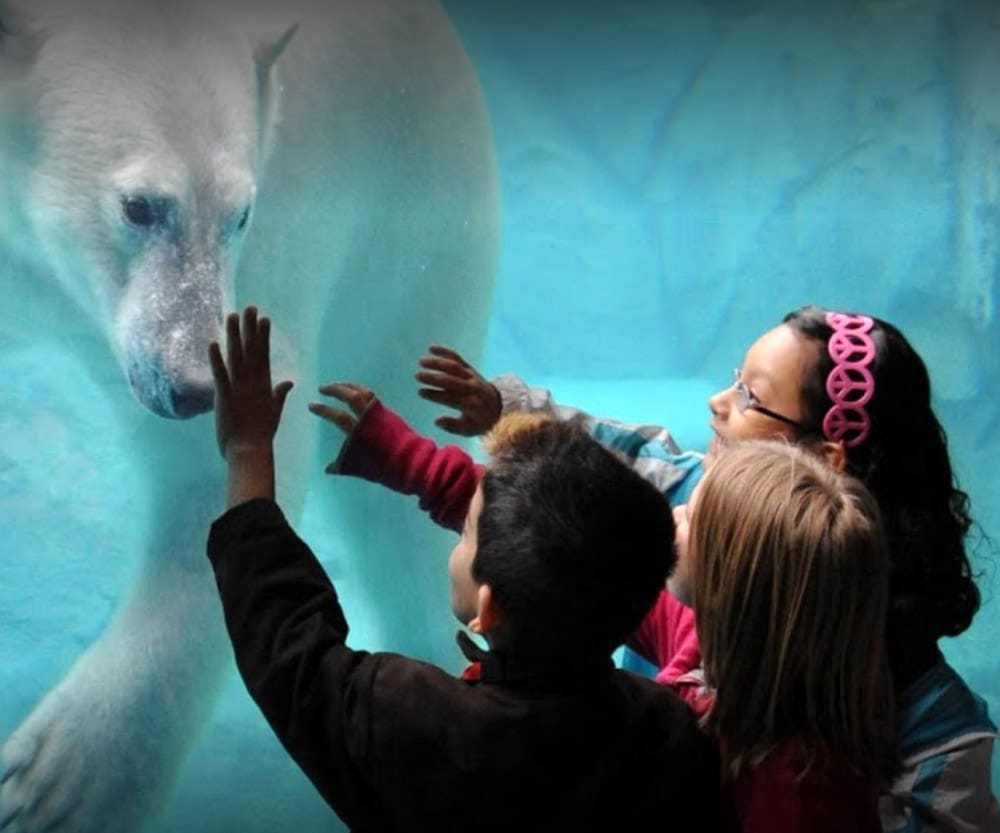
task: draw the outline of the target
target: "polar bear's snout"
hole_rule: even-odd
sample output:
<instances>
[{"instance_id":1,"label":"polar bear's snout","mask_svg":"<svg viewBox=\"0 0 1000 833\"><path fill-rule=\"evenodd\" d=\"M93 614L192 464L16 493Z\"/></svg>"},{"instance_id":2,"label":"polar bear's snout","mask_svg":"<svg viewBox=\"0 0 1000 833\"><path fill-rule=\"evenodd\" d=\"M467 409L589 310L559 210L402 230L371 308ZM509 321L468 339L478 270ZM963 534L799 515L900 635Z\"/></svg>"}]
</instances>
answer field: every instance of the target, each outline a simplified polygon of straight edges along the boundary
<instances>
[{"instance_id":1,"label":"polar bear's snout","mask_svg":"<svg viewBox=\"0 0 1000 833\"><path fill-rule=\"evenodd\" d=\"M210 384L195 382L186 383L183 387L171 389L171 397L174 417L184 419L203 413L212 409L214 401L214 387Z\"/></svg>"},{"instance_id":2,"label":"polar bear's snout","mask_svg":"<svg viewBox=\"0 0 1000 833\"><path fill-rule=\"evenodd\" d=\"M231 267L217 258L193 262L185 258L180 265L172 259L165 269L161 260L155 268L140 269L124 298L117 317L119 354L133 394L142 405L159 416L174 419L187 419L211 410L214 402L214 385L208 360L208 345L222 335L223 311L231 306L232 288Z\"/></svg>"},{"instance_id":3,"label":"polar bear's snout","mask_svg":"<svg viewBox=\"0 0 1000 833\"><path fill-rule=\"evenodd\" d=\"M173 376L156 363L139 360L130 363L128 370L129 384L140 403L159 416L174 419L187 419L211 410L214 403L214 388L211 380L192 375L181 377Z\"/></svg>"},{"instance_id":4,"label":"polar bear's snout","mask_svg":"<svg viewBox=\"0 0 1000 833\"><path fill-rule=\"evenodd\" d=\"M133 393L140 403L158 416L174 419L187 419L211 410L214 403L214 386L207 360L207 347L210 341L219 337L215 329L193 328L182 325L156 339L134 340L127 350L126 369L128 380Z\"/></svg>"}]
</instances>

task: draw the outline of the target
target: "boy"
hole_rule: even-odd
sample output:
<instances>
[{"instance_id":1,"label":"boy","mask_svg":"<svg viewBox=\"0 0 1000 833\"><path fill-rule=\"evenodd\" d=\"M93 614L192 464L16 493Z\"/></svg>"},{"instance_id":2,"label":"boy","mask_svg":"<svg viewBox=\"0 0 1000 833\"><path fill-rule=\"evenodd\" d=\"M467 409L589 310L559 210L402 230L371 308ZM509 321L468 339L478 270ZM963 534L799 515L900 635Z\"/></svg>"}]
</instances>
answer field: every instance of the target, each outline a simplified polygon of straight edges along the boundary
<instances>
[{"instance_id":1,"label":"boy","mask_svg":"<svg viewBox=\"0 0 1000 833\"><path fill-rule=\"evenodd\" d=\"M491 437L491 461L474 496L460 539L449 560L453 610L460 621L487 641L484 651L462 632L458 643L472 663L461 678L402 655L351 650L345 643L348 627L332 584L309 549L291 530L275 502L272 442L291 383L270 384L269 323L251 307L227 318L227 357L214 342L209 350L216 387L217 437L229 470L228 512L213 524L208 545L240 674L280 740L335 811L354 830L394 831L615 829L716 830L719 813L719 764L713 741L700 733L692 715L672 691L613 666L610 653L631 633L660 590L674 562L671 511L657 491L573 424L524 419L506 423Z\"/></svg>"}]
</instances>

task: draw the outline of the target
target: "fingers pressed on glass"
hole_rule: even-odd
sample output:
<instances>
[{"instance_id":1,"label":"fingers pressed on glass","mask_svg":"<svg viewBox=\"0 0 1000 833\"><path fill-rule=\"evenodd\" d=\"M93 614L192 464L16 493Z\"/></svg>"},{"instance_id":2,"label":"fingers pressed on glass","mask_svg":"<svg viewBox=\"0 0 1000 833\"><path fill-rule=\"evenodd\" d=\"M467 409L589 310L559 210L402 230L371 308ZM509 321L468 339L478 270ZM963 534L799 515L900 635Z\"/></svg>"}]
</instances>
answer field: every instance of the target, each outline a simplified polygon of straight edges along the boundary
<instances>
[{"instance_id":1,"label":"fingers pressed on glass","mask_svg":"<svg viewBox=\"0 0 1000 833\"><path fill-rule=\"evenodd\" d=\"M347 404L354 412L359 414L366 409L374 397L374 393L366 387L357 383L345 382L336 382L321 386L318 391L324 395L333 397Z\"/></svg>"},{"instance_id":2,"label":"fingers pressed on glass","mask_svg":"<svg viewBox=\"0 0 1000 833\"><path fill-rule=\"evenodd\" d=\"M261 317L258 322L258 329L259 351L264 359L269 359L269 346L270 324L270 319L266 317Z\"/></svg>"},{"instance_id":3,"label":"fingers pressed on glass","mask_svg":"<svg viewBox=\"0 0 1000 833\"><path fill-rule=\"evenodd\" d=\"M417 391L418 396L434 403L457 408L461 408L461 399L455 392L431 388L422 388Z\"/></svg>"},{"instance_id":4,"label":"fingers pressed on glass","mask_svg":"<svg viewBox=\"0 0 1000 833\"><path fill-rule=\"evenodd\" d=\"M429 349L430 355L446 358L467 366L468 363L465 360L458 352L444 345L431 345Z\"/></svg>"},{"instance_id":5,"label":"fingers pressed on glass","mask_svg":"<svg viewBox=\"0 0 1000 833\"><path fill-rule=\"evenodd\" d=\"M444 416L435 419L435 425L445 431L452 434L469 437L478 435L482 432L474 422L463 416L456 417Z\"/></svg>"},{"instance_id":6,"label":"fingers pressed on glass","mask_svg":"<svg viewBox=\"0 0 1000 833\"><path fill-rule=\"evenodd\" d=\"M332 423L346 433L351 433L357 427L357 419L351 414L346 411L329 406L322 403L310 403L307 408L314 414Z\"/></svg>"},{"instance_id":7,"label":"fingers pressed on glass","mask_svg":"<svg viewBox=\"0 0 1000 833\"><path fill-rule=\"evenodd\" d=\"M242 348L240 328L240 319L238 313L231 313L226 320L226 364L230 374L234 375L239 372L242 362Z\"/></svg>"},{"instance_id":8,"label":"fingers pressed on glass","mask_svg":"<svg viewBox=\"0 0 1000 833\"><path fill-rule=\"evenodd\" d=\"M293 382L289 380L286 380L279 383L274 389L274 395L281 406L288 394L294 386Z\"/></svg>"},{"instance_id":9,"label":"fingers pressed on glass","mask_svg":"<svg viewBox=\"0 0 1000 833\"><path fill-rule=\"evenodd\" d=\"M249 306L244 309L242 325L242 338L244 354L244 358L248 358L248 354L254 354L256 346L258 323L257 309L253 306ZM255 354L252 358L256 358Z\"/></svg>"},{"instance_id":10,"label":"fingers pressed on glass","mask_svg":"<svg viewBox=\"0 0 1000 833\"><path fill-rule=\"evenodd\" d=\"M446 390L465 391L476 390L476 385L468 380L445 374L434 372L422 371L415 374L416 380L421 383L432 387Z\"/></svg>"},{"instance_id":11,"label":"fingers pressed on glass","mask_svg":"<svg viewBox=\"0 0 1000 833\"><path fill-rule=\"evenodd\" d=\"M424 357L419 362L420 367L426 369L461 378L466 378L475 373L468 365L451 359L428 357Z\"/></svg>"},{"instance_id":12,"label":"fingers pressed on glass","mask_svg":"<svg viewBox=\"0 0 1000 833\"><path fill-rule=\"evenodd\" d=\"M222 389L228 386L229 380L227 369L222 355L221 348L218 342L212 341L209 346L209 357L212 374L217 388Z\"/></svg>"}]
</instances>

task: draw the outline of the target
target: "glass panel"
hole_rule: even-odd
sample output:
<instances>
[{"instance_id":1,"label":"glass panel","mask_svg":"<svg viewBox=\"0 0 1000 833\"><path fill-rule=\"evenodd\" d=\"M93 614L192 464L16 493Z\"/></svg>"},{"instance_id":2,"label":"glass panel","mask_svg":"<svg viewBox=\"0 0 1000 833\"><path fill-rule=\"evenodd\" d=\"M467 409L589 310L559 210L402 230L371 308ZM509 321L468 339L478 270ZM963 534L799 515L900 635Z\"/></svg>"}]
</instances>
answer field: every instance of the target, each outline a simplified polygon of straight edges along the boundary
<instances>
[{"instance_id":1,"label":"glass panel","mask_svg":"<svg viewBox=\"0 0 1000 833\"><path fill-rule=\"evenodd\" d=\"M254 302L275 319L276 374L296 379L278 449L280 499L337 583L356 647L412 653L459 672L444 566L455 536L432 527L414 502L358 481L323 476L341 437L305 412L320 381L363 381L439 442L455 441L431 426L441 409L417 399L412 374L429 343L450 344L490 374L513 371L567 403L619 419L667 425L680 447L703 452L709 440L707 396L724 386L752 340L803 303L868 312L898 324L926 360L960 482L983 529L1000 541L1000 374L996 284L1000 269L1000 17L990 2L725 2L446 2L472 68L429 3L424 27L390 25L391 50L371 48L337 19L308 20L285 42L298 1L277 3L258 28L282 80L278 121L278 81L260 87L262 133L253 75L225 77L250 52L236 50L224 13L190 21L186 39L136 38L133 14L86 15L42 42L18 0L0 7L0 373L0 736L15 764L36 749L73 805L100 830L111 805L122 832L149 821L148 830L329 831L338 824L272 736L231 667L204 549L209 524L224 506L224 472L215 447L204 349L223 311ZM1000 716L996 558L983 546L974 553L985 605L968 633L940 645L953 665ZM300 59L311 54L339 63L309 78ZM274 143L266 167L258 167L258 137ZM37 800L43 777L28 773L24 794ZM490 128L503 210L495 208ZM473 72L481 83L490 125L479 111Z\"/></svg>"}]
</instances>

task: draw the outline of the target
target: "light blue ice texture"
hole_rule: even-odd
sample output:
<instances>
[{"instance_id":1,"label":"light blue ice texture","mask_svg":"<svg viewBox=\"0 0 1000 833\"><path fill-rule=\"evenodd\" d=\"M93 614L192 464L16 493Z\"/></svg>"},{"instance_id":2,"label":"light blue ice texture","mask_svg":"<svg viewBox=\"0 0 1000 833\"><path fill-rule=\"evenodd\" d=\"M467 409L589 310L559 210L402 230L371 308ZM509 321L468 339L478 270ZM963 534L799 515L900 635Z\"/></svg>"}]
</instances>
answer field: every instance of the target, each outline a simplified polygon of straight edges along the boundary
<instances>
[{"instance_id":1,"label":"light blue ice texture","mask_svg":"<svg viewBox=\"0 0 1000 833\"><path fill-rule=\"evenodd\" d=\"M1000 259L1000 24L1000 15L989 2L651 2L453 2L449 6L483 81L496 133L504 206L502 260L485 367L490 374L511 370L555 390L561 399L623 418L666 422L685 447L703 448L708 436L706 395L723 385L753 339L793 308L807 302L874 313L900 325L927 360L960 480L985 531L1000 541L1000 328L996 312ZM0 576L0 734L5 736L105 625L129 579L130 517L120 510L142 462L122 457L122 443L108 431L95 386L77 357L30 351L0 356L0 503L4 526ZM155 833L342 829L281 751L233 675L164 815L151 824ZM981 546L975 556L985 603L969 633L941 645L948 657L1000 717L998 556ZM354 608L344 588L355 645L376 648L379 612ZM325 540L321 505L310 505L302 531L323 556L336 545ZM86 450L59 443L67 418L92 429ZM74 413L65 413L66 390L53 379L73 379ZM442 583L419 589L447 603L442 552ZM11 413L31 414L28 424L10 424ZM399 552L356 557L404 557Z\"/></svg>"}]
</instances>

